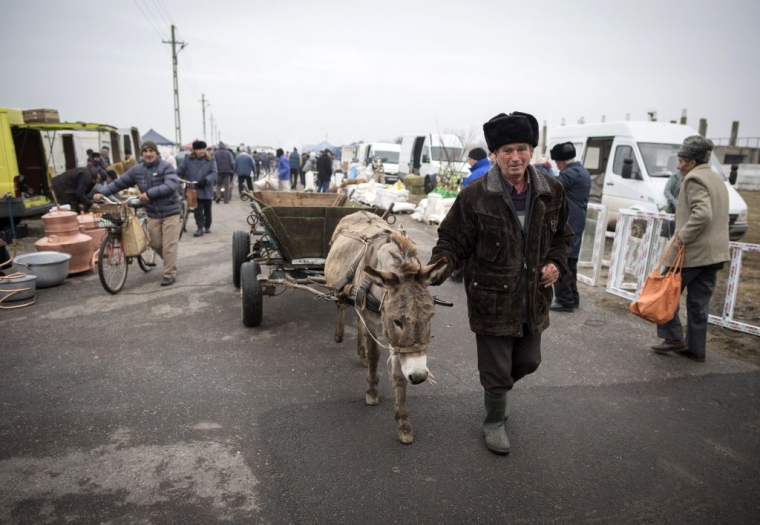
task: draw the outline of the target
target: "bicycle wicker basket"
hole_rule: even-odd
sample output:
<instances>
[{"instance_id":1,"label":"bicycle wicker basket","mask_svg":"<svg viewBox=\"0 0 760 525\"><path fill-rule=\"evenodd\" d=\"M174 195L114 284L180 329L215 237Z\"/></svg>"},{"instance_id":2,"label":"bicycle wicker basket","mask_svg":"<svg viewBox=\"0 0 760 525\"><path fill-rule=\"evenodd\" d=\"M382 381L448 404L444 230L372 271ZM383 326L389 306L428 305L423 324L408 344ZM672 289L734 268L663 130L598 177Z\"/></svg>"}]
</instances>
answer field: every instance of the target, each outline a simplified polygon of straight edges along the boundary
<instances>
[{"instance_id":1,"label":"bicycle wicker basket","mask_svg":"<svg viewBox=\"0 0 760 525\"><path fill-rule=\"evenodd\" d=\"M100 210L98 218L98 227L103 228L111 228L119 226L111 220L111 217L118 217L125 221L127 212L126 206L123 204L104 204L100 205Z\"/></svg>"}]
</instances>

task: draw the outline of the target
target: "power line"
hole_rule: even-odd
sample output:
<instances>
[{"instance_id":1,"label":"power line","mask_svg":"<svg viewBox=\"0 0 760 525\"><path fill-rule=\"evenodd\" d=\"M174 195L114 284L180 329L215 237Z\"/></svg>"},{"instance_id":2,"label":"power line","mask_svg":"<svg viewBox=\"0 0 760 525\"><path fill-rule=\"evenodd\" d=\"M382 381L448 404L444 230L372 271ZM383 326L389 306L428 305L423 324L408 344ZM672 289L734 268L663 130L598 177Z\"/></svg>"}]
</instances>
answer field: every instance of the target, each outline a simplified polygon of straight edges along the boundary
<instances>
[{"instance_id":1,"label":"power line","mask_svg":"<svg viewBox=\"0 0 760 525\"><path fill-rule=\"evenodd\" d=\"M140 6L137 2L136 0L132 0L135 5L149 24L163 41L164 37L159 30L148 17Z\"/></svg>"},{"instance_id":2,"label":"power line","mask_svg":"<svg viewBox=\"0 0 760 525\"><path fill-rule=\"evenodd\" d=\"M166 7L163 1L164 0L156 0L157 2L161 7L169 21L173 24L173 20L172 20L167 8Z\"/></svg>"},{"instance_id":3,"label":"power line","mask_svg":"<svg viewBox=\"0 0 760 525\"><path fill-rule=\"evenodd\" d=\"M165 12L161 7L160 2L157 0L153 0L155 6L155 10L166 24L167 25L172 25L173 23L170 18L166 15L164 14Z\"/></svg>"},{"instance_id":4,"label":"power line","mask_svg":"<svg viewBox=\"0 0 760 525\"><path fill-rule=\"evenodd\" d=\"M147 12L155 24L160 28L164 26L164 24L160 21L158 19L153 12L153 11L146 0L142 0L142 2L145 7L146 12Z\"/></svg>"}]
</instances>

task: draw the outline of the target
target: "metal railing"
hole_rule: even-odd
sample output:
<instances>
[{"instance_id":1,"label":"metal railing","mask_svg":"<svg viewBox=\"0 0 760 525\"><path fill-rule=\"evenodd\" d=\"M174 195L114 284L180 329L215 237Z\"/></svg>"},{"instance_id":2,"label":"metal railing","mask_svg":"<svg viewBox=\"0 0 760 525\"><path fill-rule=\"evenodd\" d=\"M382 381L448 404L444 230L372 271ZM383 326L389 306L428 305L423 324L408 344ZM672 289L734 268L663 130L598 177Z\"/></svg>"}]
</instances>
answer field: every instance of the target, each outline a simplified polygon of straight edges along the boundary
<instances>
[{"instance_id":1,"label":"metal railing","mask_svg":"<svg viewBox=\"0 0 760 525\"><path fill-rule=\"evenodd\" d=\"M760 148L760 137L737 137L735 145L731 146L731 137L726 138L722 137L720 138L713 138L709 139L714 143L715 146L729 146L733 147L746 148Z\"/></svg>"}]
</instances>

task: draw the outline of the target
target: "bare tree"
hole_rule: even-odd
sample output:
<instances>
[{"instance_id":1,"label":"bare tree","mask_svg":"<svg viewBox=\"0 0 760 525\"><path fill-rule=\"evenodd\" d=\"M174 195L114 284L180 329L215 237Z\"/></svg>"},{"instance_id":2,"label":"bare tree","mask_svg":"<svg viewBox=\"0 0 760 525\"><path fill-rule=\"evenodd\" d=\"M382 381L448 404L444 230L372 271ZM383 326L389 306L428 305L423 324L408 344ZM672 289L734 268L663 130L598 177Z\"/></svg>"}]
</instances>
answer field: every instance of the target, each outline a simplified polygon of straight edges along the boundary
<instances>
[{"instance_id":1,"label":"bare tree","mask_svg":"<svg viewBox=\"0 0 760 525\"><path fill-rule=\"evenodd\" d=\"M440 160L440 168L437 177L437 185L446 192L457 193L461 187L462 173L467 164L467 154L472 148L477 147L478 133L476 129L472 127L468 130L448 128L444 130L444 134L454 135L458 137L462 145L462 148L447 147L441 143L443 154Z\"/></svg>"}]
</instances>

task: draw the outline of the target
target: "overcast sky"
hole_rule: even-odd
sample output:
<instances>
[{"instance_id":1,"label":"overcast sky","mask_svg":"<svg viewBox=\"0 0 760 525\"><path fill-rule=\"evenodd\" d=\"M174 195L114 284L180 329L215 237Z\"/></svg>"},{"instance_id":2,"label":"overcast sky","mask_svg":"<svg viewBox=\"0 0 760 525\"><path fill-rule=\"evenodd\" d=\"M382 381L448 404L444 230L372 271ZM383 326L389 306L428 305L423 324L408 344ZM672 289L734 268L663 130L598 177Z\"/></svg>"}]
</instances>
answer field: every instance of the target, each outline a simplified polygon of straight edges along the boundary
<instances>
[{"instance_id":1,"label":"overcast sky","mask_svg":"<svg viewBox=\"0 0 760 525\"><path fill-rule=\"evenodd\" d=\"M0 72L0 107L58 109L62 119L135 126L144 134L150 127L173 140L174 124L171 46L161 42L170 39L170 23L176 24L179 39L189 45L179 53L180 72L179 89L183 143L203 136L201 93L211 101L206 116L214 115L223 142L289 147L327 140L336 145L362 140L392 140L402 135L441 131L475 132L482 140L482 124L498 112L525 111L552 128L565 122L612 120L647 120L647 111L657 111L658 120L678 119L686 108L690 125L696 128L701 117L708 120L708 137L729 137L732 121L740 120L740 136L760 137L760 59L760 1L590 0L485 1L357 0L223 0L198 2L194 0L3 0L0 13ZM210 119L205 133L211 141Z\"/></svg>"}]
</instances>

